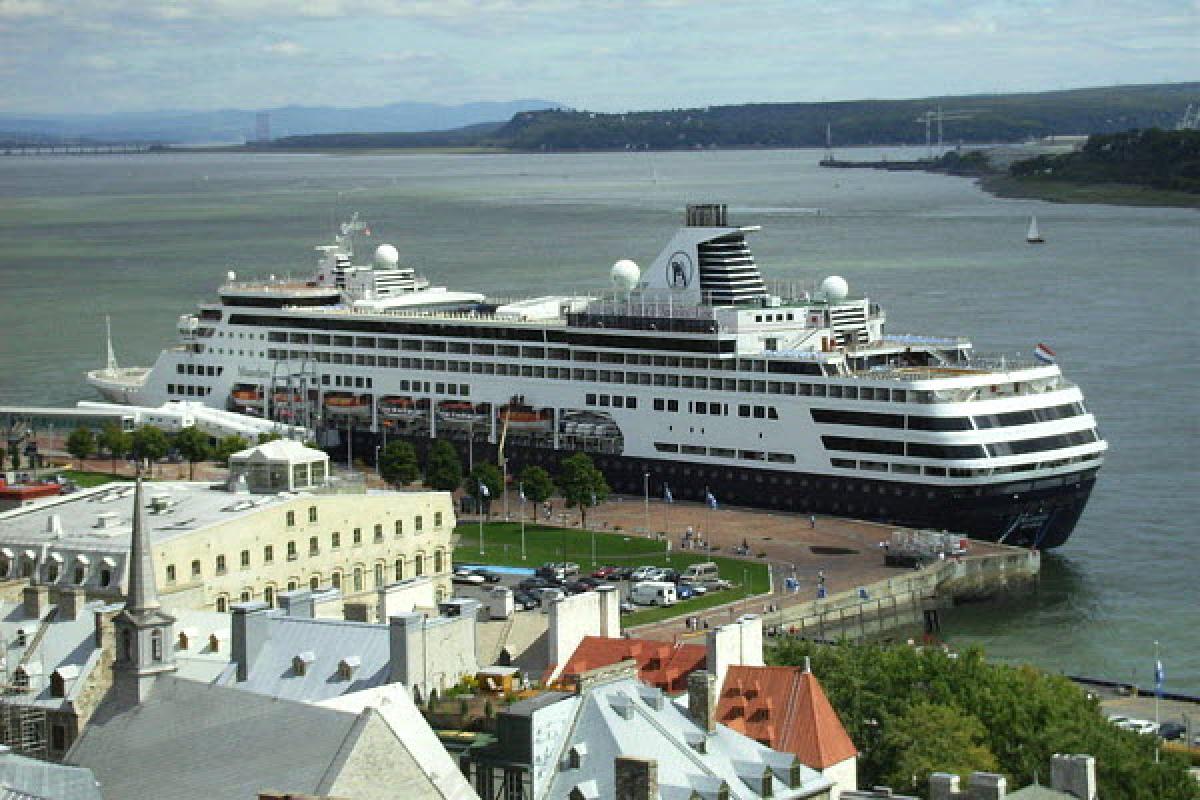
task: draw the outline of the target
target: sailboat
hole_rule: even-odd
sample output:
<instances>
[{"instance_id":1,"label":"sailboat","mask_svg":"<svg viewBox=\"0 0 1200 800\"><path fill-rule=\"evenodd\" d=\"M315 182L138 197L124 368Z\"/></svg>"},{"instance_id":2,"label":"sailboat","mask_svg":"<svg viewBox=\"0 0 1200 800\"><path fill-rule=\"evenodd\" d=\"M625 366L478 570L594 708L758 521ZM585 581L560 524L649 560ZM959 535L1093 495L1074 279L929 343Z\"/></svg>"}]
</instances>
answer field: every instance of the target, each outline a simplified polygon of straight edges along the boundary
<instances>
[{"instance_id":1,"label":"sailboat","mask_svg":"<svg viewBox=\"0 0 1200 800\"><path fill-rule=\"evenodd\" d=\"M1042 243L1045 241L1040 234L1038 229L1036 217L1032 215L1026 237L1026 241L1031 244Z\"/></svg>"}]
</instances>

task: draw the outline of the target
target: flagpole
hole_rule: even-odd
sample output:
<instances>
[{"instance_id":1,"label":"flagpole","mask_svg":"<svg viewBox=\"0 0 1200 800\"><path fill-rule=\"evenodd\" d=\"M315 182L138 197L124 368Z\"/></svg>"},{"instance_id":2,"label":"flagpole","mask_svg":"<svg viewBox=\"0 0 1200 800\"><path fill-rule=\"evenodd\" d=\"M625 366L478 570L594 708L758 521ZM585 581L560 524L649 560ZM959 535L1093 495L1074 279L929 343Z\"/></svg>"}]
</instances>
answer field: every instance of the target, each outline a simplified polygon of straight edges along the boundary
<instances>
[{"instance_id":1,"label":"flagpole","mask_svg":"<svg viewBox=\"0 0 1200 800\"><path fill-rule=\"evenodd\" d=\"M526 519L525 515L526 511L526 500L523 488L523 484L519 484L519 495L521 503L521 556L522 560L526 560L526 550L525 529Z\"/></svg>"},{"instance_id":2,"label":"flagpole","mask_svg":"<svg viewBox=\"0 0 1200 800\"><path fill-rule=\"evenodd\" d=\"M1162 691L1162 686L1164 677L1159 654L1159 643L1157 639L1154 641L1155 659L1155 724L1156 728L1155 733L1155 762L1159 764L1160 758L1160 752L1159 739L1157 735L1160 725L1160 702Z\"/></svg>"}]
</instances>

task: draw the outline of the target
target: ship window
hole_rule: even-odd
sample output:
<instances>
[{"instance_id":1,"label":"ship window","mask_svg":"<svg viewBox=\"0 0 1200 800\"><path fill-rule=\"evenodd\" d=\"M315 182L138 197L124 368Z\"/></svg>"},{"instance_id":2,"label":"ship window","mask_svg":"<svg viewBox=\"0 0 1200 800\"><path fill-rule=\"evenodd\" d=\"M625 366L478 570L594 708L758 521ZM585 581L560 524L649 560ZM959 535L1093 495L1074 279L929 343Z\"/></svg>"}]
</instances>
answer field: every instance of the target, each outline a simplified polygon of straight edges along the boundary
<instances>
[{"instance_id":1,"label":"ship window","mask_svg":"<svg viewBox=\"0 0 1200 800\"><path fill-rule=\"evenodd\" d=\"M764 419L766 416L766 411L764 407L760 406L753 406L753 417L756 419Z\"/></svg>"},{"instance_id":2,"label":"ship window","mask_svg":"<svg viewBox=\"0 0 1200 800\"><path fill-rule=\"evenodd\" d=\"M739 417L747 418L751 416L751 406L747 405L739 405L738 414L739 412Z\"/></svg>"},{"instance_id":3,"label":"ship window","mask_svg":"<svg viewBox=\"0 0 1200 800\"><path fill-rule=\"evenodd\" d=\"M947 431L960 430L971 430L971 420L965 417L940 417L908 416L908 428L915 430Z\"/></svg>"},{"instance_id":4,"label":"ship window","mask_svg":"<svg viewBox=\"0 0 1200 800\"><path fill-rule=\"evenodd\" d=\"M673 453L677 453L679 450L679 445L671 443L655 442L655 447L658 452Z\"/></svg>"},{"instance_id":5,"label":"ship window","mask_svg":"<svg viewBox=\"0 0 1200 800\"><path fill-rule=\"evenodd\" d=\"M637 409L637 398L632 396L626 396L626 407L630 409Z\"/></svg>"},{"instance_id":6,"label":"ship window","mask_svg":"<svg viewBox=\"0 0 1200 800\"><path fill-rule=\"evenodd\" d=\"M678 401L670 398L667 402L667 408L668 412L678 412Z\"/></svg>"},{"instance_id":7,"label":"ship window","mask_svg":"<svg viewBox=\"0 0 1200 800\"><path fill-rule=\"evenodd\" d=\"M665 411L665 400L662 398L653 398L653 410L658 411Z\"/></svg>"}]
</instances>

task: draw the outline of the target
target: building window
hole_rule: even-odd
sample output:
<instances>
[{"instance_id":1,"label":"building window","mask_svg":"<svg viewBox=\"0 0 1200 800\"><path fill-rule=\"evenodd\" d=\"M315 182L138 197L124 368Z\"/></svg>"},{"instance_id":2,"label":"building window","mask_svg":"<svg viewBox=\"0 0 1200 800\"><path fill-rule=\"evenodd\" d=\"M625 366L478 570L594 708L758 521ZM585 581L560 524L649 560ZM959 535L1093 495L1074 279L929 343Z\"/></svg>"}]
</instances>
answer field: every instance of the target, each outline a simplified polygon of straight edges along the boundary
<instances>
[{"instance_id":1,"label":"building window","mask_svg":"<svg viewBox=\"0 0 1200 800\"><path fill-rule=\"evenodd\" d=\"M414 573L417 577L424 575L424 556L418 553L415 557L415 564Z\"/></svg>"},{"instance_id":2,"label":"building window","mask_svg":"<svg viewBox=\"0 0 1200 800\"><path fill-rule=\"evenodd\" d=\"M309 522L317 522L318 517L317 512L317 506L310 506L308 510L308 518Z\"/></svg>"},{"instance_id":3,"label":"building window","mask_svg":"<svg viewBox=\"0 0 1200 800\"><path fill-rule=\"evenodd\" d=\"M298 556L296 541L289 541L287 544L287 559L290 561L295 560Z\"/></svg>"},{"instance_id":4,"label":"building window","mask_svg":"<svg viewBox=\"0 0 1200 800\"><path fill-rule=\"evenodd\" d=\"M110 569L102 569L100 575L100 585L103 587L107 587L111 584L112 578L112 573Z\"/></svg>"},{"instance_id":5,"label":"building window","mask_svg":"<svg viewBox=\"0 0 1200 800\"><path fill-rule=\"evenodd\" d=\"M81 585L86 581L86 569L82 566L77 566L74 571L74 584ZM0 573L1 575L6 573Z\"/></svg>"},{"instance_id":6,"label":"building window","mask_svg":"<svg viewBox=\"0 0 1200 800\"><path fill-rule=\"evenodd\" d=\"M331 586L335 589L341 589L341 573L338 571L334 571L331 576Z\"/></svg>"},{"instance_id":7,"label":"building window","mask_svg":"<svg viewBox=\"0 0 1200 800\"><path fill-rule=\"evenodd\" d=\"M248 568L250 565L250 550L242 550L240 554L240 566L243 568Z\"/></svg>"},{"instance_id":8,"label":"building window","mask_svg":"<svg viewBox=\"0 0 1200 800\"><path fill-rule=\"evenodd\" d=\"M443 570L443 562L444 558L442 550L437 550L434 555L434 574L440 574Z\"/></svg>"},{"instance_id":9,"label":"building window","mask_svg":"<svg viewBox=\"0 0 1200 800\"><path fill-rule=\"evenodd\" d=\"M197 578L201 576L201 560L193 560L191 564L191 574L193 578Z\"/></svg>"},{"instance_id":10,"label":"building window","mask_svg":"<svg viewBox=\"0 0 1200 800\"><path fill-rule=\"evenodd\" d=\"M122 632L122 644L123 660L129 662L133 660L132 631L127 629Z\"/></svg>"},{"instance_id":11,"label":"building window","mask_svg":"<svg viewBox=\"0 0 1200 800\"><path fill-rule=\"evenodd\" d=\"M442 512L435 512L434 517L434 529L440 529L443 524L443 516Z\"/></svg>"},{"instance_id":12,"label":"building window","mask_svg":"<svg viewBox=\"0 0 1200 800\"><path fill-rule=\"evenodd\" d=\"M223 554L216 557L216 574L221 575L226 573L226 559Z\"/></svg>"},{"instance_id":13,"label":"building window","mask_svg":"<svg viewBox=\"0 0 1200 800\"><path fill-rule=\"evenodd\" d=\"M174 564L166 566L166 579L168 583L174 583L176 580L176 568Z\"/></svg>"},{"instance_id":14,"label":"building window","mask_svg":"<svg viewBox=\"0 0 1200 800\"><path fill-rule=\"evenodd\" d=\"M360 546L362 543L362 533L361 528L354 528L352 534L352 542L354 546Z\"/></svg>"},{"instance_id":15,"label":"building window","mask_svg":"<svg viewBox=\"0 0 1200 800\"><path fill-rule=\"evenodd\" d=\"M395 536L399 537L403 535L403 520L396 520L394 525L395 531Z\"/></svg>"},{"instance_id":16,"label":"building window","mask_svg":"<svg viewBox=\"0 0 1200 800\"><path fill-rule=\"evenodd\" d=\"M57 563L50 563L47 568L47 582L53 583L59 578L59 567Z\"/></svg>"},{"instance_id":17,"label":"building window","mask_svg":"<svg viewBox=\"0 0 1200 800\"><path fill-rule=\"evenodd\" d=\"M252 598L252 592L248 590L243 590L240 595L240 601L244 603L249 602Z\"/></svg>"},{"instance_id":18,"label":"building window","mask_svg":"<svg viewBox=\"0 0 1200 800\"><path fill-rule=\"evenodd\" d=\"M161 630L155 629L151 635L151 641L152 657L155 662L161 662L163 659L163 634Z\"/></svg>"},{"instance_id":19,"label":"building window","mask_svg":"<svg viewBox=\"0 0 1200 800\"><path fill-rule=\"evenodd\" d=\"M423 517L419 515L414 518L414 528L416 532L420 533L423 529Z\"/></svg>"},{"instance_id":20,"label":"building window","mask_svg":"<svg viewBox=\"0 0 1200 800\"><path fill-rule=\"evenodd\" d=\"M404 579L404 562L403 558L398 558L394 564L394 581L400 581Z\"/></svg>"},{"instance_id":21,"label":"building window","mask_svg":"<svg viewBox=\"0 0 1200 800\"><path fill-rule=\"evenodd\" d=\"M376 524L374 527L374 542L379 543L383 542L384 537L382 524Z\"/></svg>"},{"instance_id":22,"label":"building window","mask_svg":"<svg viewBox=\"0 0 1200 800\"><path fill-rule=\"evenodd\" d=\"M225 613L228 609L228 597L221 595L216 598L215 606L218 613Z\"/></svg>"},{"instance_id":23,"label":"building window","mask_svg":"<svg viewBox=\"0 0 1200 800\"><path fill-rule=\"evenodd\" d=\"M50 679L51 691L51 696L57 698L64 698L66 694L65 680L59 671L55 670L51 675Z\"/></svg>"},{"instance_id":24,"label":"building window","mask_svg":"<svg viewBox=\"0 0 1200 800\"><path fill-rule=\"evenodd\" d=\"M265 545L263 553L263 559L265 564L269 564L273 563L273 545Z\"/></svg>"},{"instance_id":25,"label":"building window","mask_svg":"<svg viewBox=\"0 0 1200 800\"><path fill-rule=\"evenodd\" d=\"M374 585L376 589L384 585L385 564L382 562L378 562L374 568Z\"/></svg>"},{"instance_id":26,"label":"building window","mask_svg":"<svg viewBox=\"0 0 1200 800\"><path fill-rule=\"evenodd\" d=\"M319 554L319 544L318 537L314 536L309 539L309 555L312 556ZM335 532L333 535L333 547L337 548L338 537L339 535Z\"/></svg>"},{"instance_id":27,"label":"building window","mask_svg":"<svg viewBox=\"0 0 1200 800\"><path fill-rule=\"evenodd\" d=\"M316 590L320 587L320 575L315 575L310 578L309 584L311 590Z\"/></svg>"},{"instance_id":28,"label":"building window","mask_svg":"<svg viewBox=\"0 0 1200 800\"><path fill-rule=\"evenodd\" d=\"M361 567L355 567L353 571L353 587L355 592L361 592L363 589L363 571Z\"/></svg>"},{"instance_id":29,"label":"building window","mask_svg":"<svg viewBox=\"0 0 1200 800\"><path fill-rule=\"evenodd\" d=\"M290 591L295 591L298 587L298 581L294 580L289 580L287 583L287 591L292 592Z\"/></svg>"},{"instance_id":30,"label":"building window","mask_svg":"<svg viewBox=\"0 0 1200 800\"><path fill-rule=\"evenodd\" d=\"M56 751L63 751L67 749L66 734L66 729L64 725L60 724L54 724L51 730L51 748Z\"/></svg>"},{"instance_id":31,"label":"building window","mask_svg":"<svg viewBox=\"0 0 1200 800\"><path fill-rule=\"evenodd\" d=\"M286 514L286 523L287 527L295 527L295 511L288 511Z\"/></svg>"}]
</instances>

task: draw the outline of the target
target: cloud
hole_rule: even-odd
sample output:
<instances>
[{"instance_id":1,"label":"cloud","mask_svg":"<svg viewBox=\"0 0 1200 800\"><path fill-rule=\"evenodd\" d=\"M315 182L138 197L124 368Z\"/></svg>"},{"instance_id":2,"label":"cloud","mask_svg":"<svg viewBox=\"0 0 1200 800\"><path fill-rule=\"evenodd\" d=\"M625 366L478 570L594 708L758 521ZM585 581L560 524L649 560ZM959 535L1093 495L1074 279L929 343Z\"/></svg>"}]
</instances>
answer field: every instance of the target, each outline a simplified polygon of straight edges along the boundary
<instances>
[{"instance_id":1,"label":"cloud","mask_svg":"<svg viewBox=\"0 0 1200 800\"><path fill-rule=\"evenodd\" d=\"M289 57L295 57L306 54L309 50L295 41L286 40L270 43L261 49L268 54Z\"/></svg>"}]
</instances>

